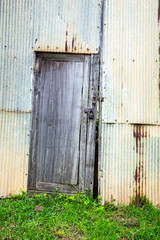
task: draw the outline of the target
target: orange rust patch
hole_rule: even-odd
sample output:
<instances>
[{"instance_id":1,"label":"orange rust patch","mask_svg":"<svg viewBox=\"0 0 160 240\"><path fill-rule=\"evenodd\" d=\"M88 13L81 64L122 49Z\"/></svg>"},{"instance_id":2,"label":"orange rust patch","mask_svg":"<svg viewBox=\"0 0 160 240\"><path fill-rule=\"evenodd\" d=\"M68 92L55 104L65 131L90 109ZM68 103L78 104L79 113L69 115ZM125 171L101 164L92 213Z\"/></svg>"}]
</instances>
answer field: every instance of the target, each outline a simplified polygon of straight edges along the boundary
<instances>
[{"instance_id":1,"label":"orange rust patch","mask_svg":"<svg viewBox=\"0 0 160 240\"><path fill-rule=\"evenodd\" d=\"M74 36L73 34L72 43L72 51L74 48Z\"/></svg>"},{"instance_id":2,"label":"orange rust patch","mask_svg":"<svg viewBox=\"0 0 160 240\"><path fill-rule=\"evenodd\" d=\"M146 128L144 132L144 126L140 125L135 125L133 131L133 136L136 140L136 151L137 153L141 153L141 138L147 138L147 132Z\"/></svg>"},{"instance_id":3,"label":"orange rust patch","mask_svg":"<svg viewBox=\"0 0 160 240\"><path fill-rule=\"evenodd\" d=\"M68 50L67 38L68 36L68 31L66 31L66 35L65 48L66 53Z\"/></svg>"},{"instance_id":4,"label":"orange rust patch","mask_svg":"<svg viewBox=\"0 0 160 240\"><path fill-rule=\"evenodd\" d=\"M65 42L65 51L67 52L68 51L67 40Z\"/></svg>"},{"instance_id":5,"label":"orange rust patch","mask_svg":"<svg viewBox=\"0 0 160 240\"><path fill-rule=\"evenodd\" d=\"M136 185L135 189L136 193L135 200L137 206L139 206L140 202L140 198L141 198L143 194L144 183L143 179L144 181L143 177L144 179L144 173L143 162L139 162L139 165L137 165L134 173L135 187ZM145 181L146 183L146 179L145 177ZM145 175L146 177L146 174Z\"/></svg>"},{"instance_id":6,"label":"orange rust patch","mask_svg":"<svg viewBox=\"0 0 160 240\"><path fill-rule=\"evenodd\" d=\"M137 157L138 163L137 161L136 167L134 171L135 189L136 193L135 200L136 205L139 206L141 201L141 197L143 196L144 184L146 184L146 174L144 171L144 162L143 158L144 152L144 139L142 142L142 139L149 138L150 136L150 132L142 125L134 125L133 132L133 137L135 138L136 142L136 149ZM133 152L135 149L135 147L133 147Z\"/></svg>"}]
</instances>

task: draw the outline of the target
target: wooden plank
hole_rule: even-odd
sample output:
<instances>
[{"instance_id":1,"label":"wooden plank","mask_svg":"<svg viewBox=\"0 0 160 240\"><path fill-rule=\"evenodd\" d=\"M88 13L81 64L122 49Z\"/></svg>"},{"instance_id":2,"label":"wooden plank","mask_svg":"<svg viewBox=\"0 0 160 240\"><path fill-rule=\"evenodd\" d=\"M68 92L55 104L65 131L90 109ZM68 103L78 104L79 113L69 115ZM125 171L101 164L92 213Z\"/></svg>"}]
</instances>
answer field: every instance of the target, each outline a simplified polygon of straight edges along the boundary
<instances>
[{"instance_id":1,"label":"wooden plank","mask_svg":"<svg viewBox=\"0 0 160 240\"><path fill-rule=\"evenodd\" d=\"M84 60L84 55L80 55L66 54L61 54L45 53L39 53L41 54L37 54L41 56L43 60L48 59L56 61L71 62L83 62Z\"/></svg>"},{"instance_id":2,"label":"wooden plank","mask_svg":"<svg viewBox=\"0 0 160 240\"><path fill-rule=\"evenodd\" d=\"M40 89L40 100L39 121L38 134L37 173L37 181L42 182L47 182L71 184L77 185L78 181L79 147L81 111L81 98L83 71L83 62L60 62L47 60L43 60L42 63Z\"/></svg>"},{"instance_id":3,"label":"wooden plank","mask_svg":"<svg viewBox=\"0 0 160 240\"><path fill-rule=\"evenodd\" d=\"M35 189L36 185L36 174L37 156L37 143L38 133L37 131L39 110L40 91L39 89L40 73L42 61L41 57L38 57L36 60L35 67L34 84L33 82L34 87L32 105L33 106L32 113L32 127L30 145L29 163L28 178L28 189Z\"/></svg>"},{"instance_id":4,"label":"wooden plank","mask_svg":"<svg viewBox=\"0 0 160 240\"><path fill-rule=\"evenodd\" d=\"M34 97L33 122L32 145L30 166L29 187L31 189L35 189L36 185L35 181L39 182L59 184L59 183L76 185L79 184L79 190L83 191L87 188L93 191L94 156L95 150L95 137L96 115L96 105L94 106L95 116L93 120L88 119L88 115L83 110L87 107L93 107L92 103L92 99L95 94L97 97L97 91L99 72L99 57L96 55L92 55L92 59L90 62L90 56L84 56L84 62L62 62L52 61L55 64L51 64L51 60L44 59L46 60L42 62L40 79L38 77L35 87L35 94L39 94L36 101L36 97ZM77 155L72 153L72 143L75 143L78 138L78 144L75 144ZM70 160L65 163L64 158L59 156L66 156ZM58 110L58 106L65 106L60 113ZM77 132L81 134L76 136L74 129L76 125ZM65 95L65 90L67 90L69 97ZM59 136L63 137L58 142L57 140ZM42 123L43 122L47 125L42 127ZM64 65L63 71L59 71ZM66 120L62 125L62 119ZM69 78L69 83L67 86L66 84ZM37 147L37 141L41 141L40 142ZM61 122L58 127L57 122ZM48 113L54 113L55 119L54 119L53 114ZM48 71L44 71L45 67ZM52 80L49 82L50 76ZM72 80L76 78L76 82ZM54 158L54 162L50 160ZM88 97L88 91L89 93L89 100ZM52 92L51 89L55 89ZM53 156L50 150L52 150ZM35 157L37 161L36 165ZM61 86L63 84L63 89Z\"/></svg>"},{"instance_id":5,"label":"wooden plank","mask_svg":"<svg viewBox=\"0 0 160 240\"><path fill-rule=\"evenodd\" d=\"M103 97L103 66L103 48L105 45L103 42L104 38L103 37L103 30L104 32L103 26L105 29L104 24L104 14L105 4L104 0L102 0L101 9L101 25L100 42L100 47L99 51L100 59L100 66L99 73L100 71L99 82L99 100L100 98L99 105L99 128L98 145L98 195L102 196L102 182L103 176L102 159L101 161L102 157L101 155L102 149L101 150L102 143L102 106L103 102L101 102L101 100Z\"/></svg>"},{"instance_id":6,"label":"wooden plank","mask_svg":"<svg viewBox=\"0 0 160 240\"><path fill-rule=\"evenodd\" d=\"M78 191L78 190L77 186L64 184L47 183L43 182L36 182L36 190L44 191L55 192L58 190L58 192L67 193L77 193Z\"/></svg>"},{"instance_id":7,"label":"wooden plank","mask_svg":"<svg viewBox=\"0 0 160 240\"><path fill-rule=\"evenodd\" d=\"M97 108L97 104L94 105L92 104L93 96L99 97L97 96L98 92L98 88L99 68L99 56L97 55L91 55L91 66L90 77L89 96L89 107L93 107L94 109L94 119L88 119L87 134L87 140L86 159L86 163L85 184L85 188L88 189L92 192L93 192L93 184L94 170L95 150L95 136L96 124Z\"/></svg>"},{"instance_id":8,"label":"wooden plank","mask_svg":"<svg viewBox=\"0 0 160 240\"><path fill-rule=\"evenodd\" d=\"M88 104L88 96L89 84L90 66L90 56L85 56L84 69L83 85L82 92L83 97L82 100L82 115L81 126L80 145L80 154L79 173L79 191L81 192L85 191L85 167L86 151L86 147L87 129L87 125L88 117L86 113L84 113L84 108L87 108Z\"/></svg>"}]
</instances>

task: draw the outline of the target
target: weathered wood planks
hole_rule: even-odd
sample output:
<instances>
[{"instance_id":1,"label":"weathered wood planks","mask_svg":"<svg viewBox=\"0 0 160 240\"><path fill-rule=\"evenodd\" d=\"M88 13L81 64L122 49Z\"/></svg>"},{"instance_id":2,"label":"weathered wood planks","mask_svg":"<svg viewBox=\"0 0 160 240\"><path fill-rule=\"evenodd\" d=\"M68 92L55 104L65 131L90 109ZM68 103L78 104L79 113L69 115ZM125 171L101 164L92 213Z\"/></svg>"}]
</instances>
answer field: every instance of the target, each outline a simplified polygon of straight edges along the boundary
<instances>
[{"instance_id":1,"label":"weathered wood planks","mask_svg":"<svg viewBox=\"0 0 160 240\"><path fill-rule=\"evenodd\" d=\"M94 157L95 149L95 136L96 114L96 103L94 106L92 103L93 96L97 96L97 91L99 72L99 59L98 55L77 55L38 53L36 61L35 72L34 94L33 101L32 125L31 144L30 152L29 175L28 188L40 190L55 190L55 186L60 186L60 191L65 192L64 186L72 186L69 191L73 193L73 185L80 191L85 191L86 188L93 190ZM89 119L87 114L83 110L88 107L94 107L95 116L93 120Z\"/></svg>"}]
</instances>

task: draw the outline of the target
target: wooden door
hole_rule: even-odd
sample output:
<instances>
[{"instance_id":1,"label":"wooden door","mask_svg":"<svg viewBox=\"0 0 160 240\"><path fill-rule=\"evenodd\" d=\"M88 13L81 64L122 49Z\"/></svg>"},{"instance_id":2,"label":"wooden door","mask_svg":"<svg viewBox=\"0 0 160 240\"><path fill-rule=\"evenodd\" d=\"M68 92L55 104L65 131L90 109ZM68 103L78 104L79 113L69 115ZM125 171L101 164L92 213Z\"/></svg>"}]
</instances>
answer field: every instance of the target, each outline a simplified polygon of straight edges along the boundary
<instances>
[{"instance_id":1,"label":"wooden door","mask_svg":"<svg viewBox=\"0 0 160 240\"><path fill-rule=\"evenodd\" d=\"M73 193L78 190L83 191L88 187L92 192L93 186L94 159L95 143L96 106L92 101L97 95L97 88L99 72L98 56L89 56L66 54L51 54L39 53L36 58L34 92L33 104L31 141L29 170L28 187L30 189L45 191L54 191L58 188L60 192L68 192ZM84 109L89 107L94 109L94 119L89 119L88 113L85 113Z\"/></svg>"}]
</instances>

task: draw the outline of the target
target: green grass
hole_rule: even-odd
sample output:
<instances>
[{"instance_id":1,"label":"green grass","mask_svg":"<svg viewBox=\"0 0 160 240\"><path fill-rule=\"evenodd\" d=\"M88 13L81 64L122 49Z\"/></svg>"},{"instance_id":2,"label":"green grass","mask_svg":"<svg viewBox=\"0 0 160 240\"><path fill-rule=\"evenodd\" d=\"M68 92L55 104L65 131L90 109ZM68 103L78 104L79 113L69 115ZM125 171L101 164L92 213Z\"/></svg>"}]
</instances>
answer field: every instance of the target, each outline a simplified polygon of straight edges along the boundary
<instances>
[{"instance_id":1,"label":"green grass","mask_svg":"<svg viewBox=\"0 0 160 240\"><path fill-rule=\"evenodd\" d=\"M78 239L147 239L145 240L154 239L160 239L160 209L153 207L151 203L144 203L138 209L133 202L128 206L123 206L122 204L115 206L109 203L106 203L105 207L102 206L93 199L82 194L78 194L75 196L66 196L56 193L50 196L46 194L42 195L36 195L30 198L26 193L22 193L22 195L13 196L8 199L0 199L0 239ZM39 213L34 211L36 205L42 206L42 209Z\"/></svg>"}]
</instances>

